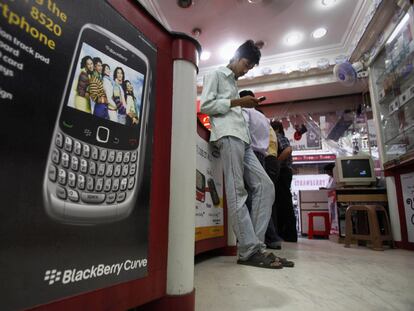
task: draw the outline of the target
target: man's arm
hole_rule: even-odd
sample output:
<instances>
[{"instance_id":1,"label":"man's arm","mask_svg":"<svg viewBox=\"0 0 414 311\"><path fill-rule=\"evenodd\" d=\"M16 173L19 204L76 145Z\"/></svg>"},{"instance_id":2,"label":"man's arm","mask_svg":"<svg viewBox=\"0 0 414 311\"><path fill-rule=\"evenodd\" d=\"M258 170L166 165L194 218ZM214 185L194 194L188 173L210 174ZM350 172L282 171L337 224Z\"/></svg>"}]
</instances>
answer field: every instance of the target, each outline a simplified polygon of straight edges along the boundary
<instances>
[{"instance_id":1,"label":"man's arm","mask_svg":"<svg viewBox=\"0 0 414 311\"><path fill-rule=\"evenodd\" d=\"M244 97L237 99L232 99L231 102L231 107L240 106L243 108L253 108L257 106L259 102L260 101L256 98L251 96L244 96Z\"/></svg>"},{"instance_id":2,"label":"man's arm","mask_svg":"<svg viewBox=\"0 0 414 311\"><path fill-rule=\"evenodd\" d=\"M282 153L278 156L278 160L282 161L285 160L291 155L292 151L292 147L290 146L286 148L282 151Z\"/></svg>"}]
</instances>

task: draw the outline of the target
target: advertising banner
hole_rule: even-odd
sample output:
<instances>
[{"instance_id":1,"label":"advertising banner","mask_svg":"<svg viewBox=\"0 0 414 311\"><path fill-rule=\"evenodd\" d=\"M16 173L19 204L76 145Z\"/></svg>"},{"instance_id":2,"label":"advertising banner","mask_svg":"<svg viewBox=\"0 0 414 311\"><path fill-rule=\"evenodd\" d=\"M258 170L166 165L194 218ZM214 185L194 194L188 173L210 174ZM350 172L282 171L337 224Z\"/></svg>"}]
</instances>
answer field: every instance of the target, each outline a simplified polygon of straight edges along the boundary
<instances>
[{"instance_id":1,"label":"advertising banner","mask_svg":"<svg viewBox=\"0 0 414 311\"><path fill-rule=\"evenodd\" d=\"M195 226L195 241L224 236L223 192L223 170L219 152L215 147L199 136L197 136L196 179Z\"/></svg>"},{"instance_id":2,"label":"advertising banner","mask_svg":"<svg viewBox=\"0 0 414 311\"><path fill-rule=\"evenodd\" d=\"M138 29L134 28L104 0L20 0L0 0L0 105L3 117L0 127L0 286L2 310L22 309L139 278L146 277L149 263L147 257L150 198L150 188L155 100L154 93L157 50Z\"/></svg>"}]
</instances>

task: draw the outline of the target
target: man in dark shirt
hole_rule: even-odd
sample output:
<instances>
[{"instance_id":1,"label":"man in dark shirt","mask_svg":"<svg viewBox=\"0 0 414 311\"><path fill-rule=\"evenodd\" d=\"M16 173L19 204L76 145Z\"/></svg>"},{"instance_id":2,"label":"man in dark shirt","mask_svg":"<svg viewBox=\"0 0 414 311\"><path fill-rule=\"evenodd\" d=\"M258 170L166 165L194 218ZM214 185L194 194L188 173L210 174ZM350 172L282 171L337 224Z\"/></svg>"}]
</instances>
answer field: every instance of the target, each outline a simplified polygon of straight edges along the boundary
<instances>
[{"instance_id":1,"label":"man in dark shirt","mask_svg":"<svg viewBox=\"0 0 414 311\"><path fill-rule=\"evenodd\" d=\"M283 238L284 241L291 242L297 242L296 218L295 215L292 202L291 186L292 178L292 148L288 139L285 135L282 123L278 121L272 121L271 125L277 135L278 141L278 159L280 162L280 173L276 191L277 195L276 197L277 215L277 226L279 235Z\"/></svg>"}]
</instances>

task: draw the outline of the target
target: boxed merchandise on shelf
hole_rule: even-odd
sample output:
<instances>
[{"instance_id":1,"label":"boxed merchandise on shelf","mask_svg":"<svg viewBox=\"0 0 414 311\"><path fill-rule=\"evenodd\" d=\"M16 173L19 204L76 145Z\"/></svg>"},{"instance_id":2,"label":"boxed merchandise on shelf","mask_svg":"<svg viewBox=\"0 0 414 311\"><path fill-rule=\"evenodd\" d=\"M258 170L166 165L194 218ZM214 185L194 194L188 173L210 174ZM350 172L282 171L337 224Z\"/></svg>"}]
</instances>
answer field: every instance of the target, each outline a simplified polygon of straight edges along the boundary
<instances>
[{"instance_id":1,"label":"boxed merchandise on shelf","mask_svg":"<svg viewBox=\"0 0 414 311\"><path fill-rule=\"evenodd\" d=\"M371 64L371 79L374 96L379 124L380 140L382 140L382 154L381 158L383 163L396 160L403 156L414 148L414 68L413 64L414 58L414 42L409 22L393 37L392 41L389 40Z\"/></svg>"}]
</instances>

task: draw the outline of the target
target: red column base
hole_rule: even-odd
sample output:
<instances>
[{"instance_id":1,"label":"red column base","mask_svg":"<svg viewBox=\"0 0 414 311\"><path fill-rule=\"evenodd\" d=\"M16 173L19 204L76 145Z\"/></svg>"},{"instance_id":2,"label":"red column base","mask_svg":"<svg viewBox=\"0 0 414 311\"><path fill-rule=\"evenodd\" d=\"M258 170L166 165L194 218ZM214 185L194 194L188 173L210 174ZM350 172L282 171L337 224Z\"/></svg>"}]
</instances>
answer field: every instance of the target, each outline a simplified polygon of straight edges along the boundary
<instances>
[{"instance_id":1,"label":"red column base","mask_svg":"<svg viewBox=\"0 0 414 311\"><path fill-rule=\"evenodd\" d=\"M402 249L410 250L414 250L414 243L399 241L395 241L394 243L397 248Z\"/></svg>"},{"instance_id":2,"label":"red column base","mask_svg":"<svg viewBox=\"0 0 414 311\"><path fill-rule=\"evenodd\" d=\"M178 310L183 311L195 311L195 288L193 291L187 294L181 295L167 295L159 299L146 304L135 309L137 311L174 311Z\"/></svg>"}]
</instances>

